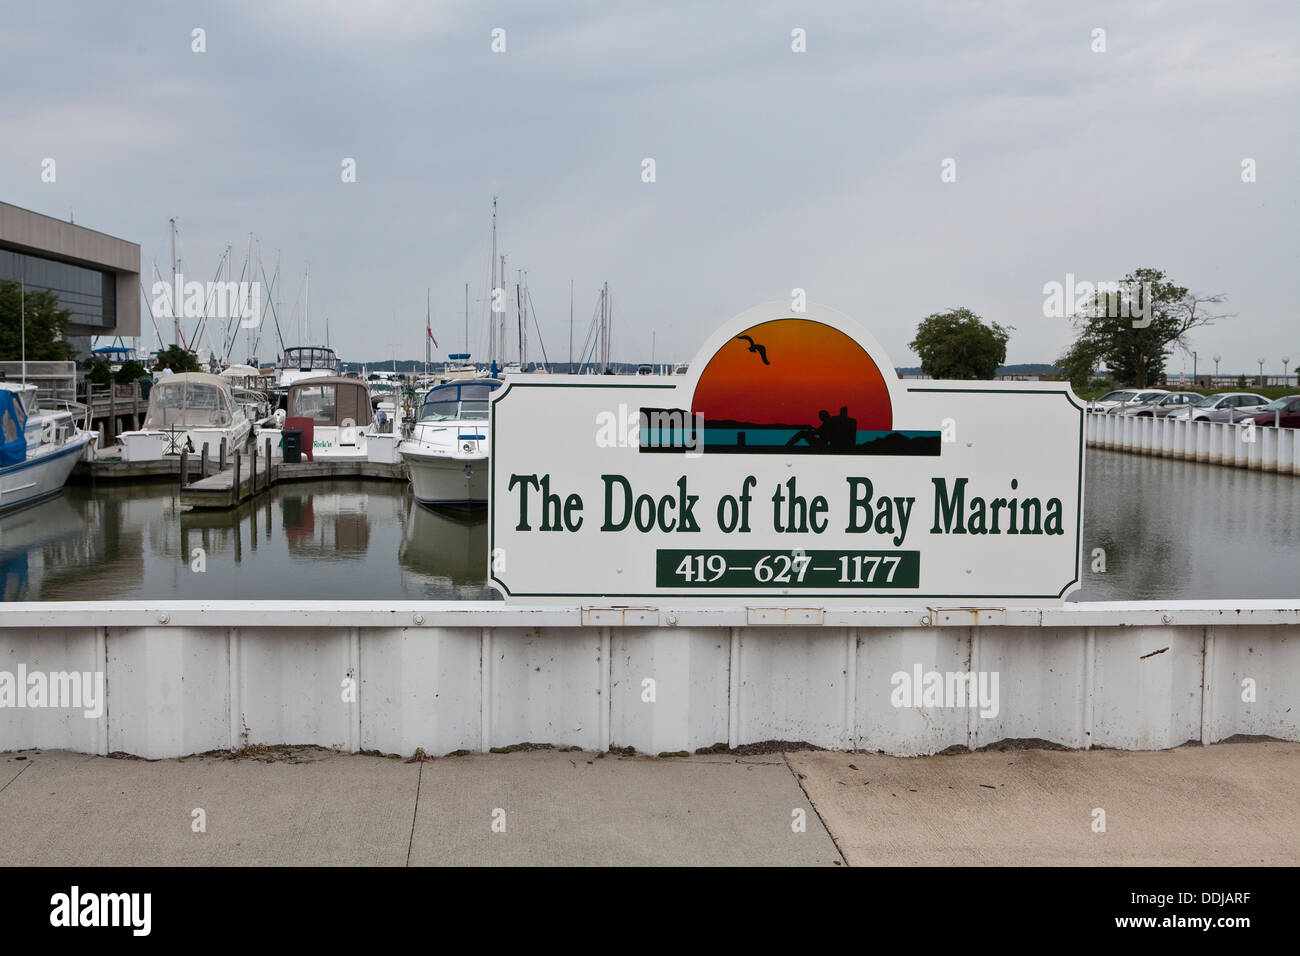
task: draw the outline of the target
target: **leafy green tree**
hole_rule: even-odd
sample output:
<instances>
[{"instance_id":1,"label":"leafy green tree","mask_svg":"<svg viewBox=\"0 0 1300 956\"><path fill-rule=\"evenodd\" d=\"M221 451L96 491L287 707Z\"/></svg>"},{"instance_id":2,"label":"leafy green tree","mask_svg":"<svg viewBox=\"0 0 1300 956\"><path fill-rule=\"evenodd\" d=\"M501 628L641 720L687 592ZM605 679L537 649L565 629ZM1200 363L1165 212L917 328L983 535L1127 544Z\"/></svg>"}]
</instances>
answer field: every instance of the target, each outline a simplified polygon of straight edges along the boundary
<instances>
[{"instance_id":1,"label":"leafy green tree","mask_svg":"<svg viewBox=\"0 0 1300 956\"><path fill-rule=\"evenodd\" d=\"M143 376L148 374L142 364L134 360L129 360L123 364L115 374L115 378L118 383L125 384L136 382Z\"/></svg>"},{"instance_id":2,"label":"leafy green tree","mask_svg":"<svg viewBox=\"0 0 1300 956\"><path fill-rule=\"evenodd\" d=\"M57 296L51 291L27 289L24 297L19 283L11 280L0 280L0 360L17 361L23 357L23 341L22 318L25 311L25 348L27 361L66 361L75 357L76 349L65 340L67 323L72 314L70 310L60 308Z\"/></svg>"},{"instance_id":3,"label":"leafy green tree","mask_svg":"<svg viewBox=\"0 0 1300 956\"><path fill-rule=\"evenodd\" d=\"M202 371L197 355L193 352L185 349L178 345L170 345L158 353L157 360L157 367L168 366L174 373L195 372Z\"/></svg>"},{"instance_id":4,"label":"leafy green tree","mask_svg":"<svg viewBox=\"0 0 1300 956\"><path fill-rule=\"evenodd\" d=\"M1057 365L1067 372L1072 383L1078 382L1084 366L1090 370L1104 363L1118 382L1140 388L1160 380L1169 354L1177 347L1187 351L1187 334L1192 330L1229 316L1210 310L1227 299L1223 294L1199 296L1167 280L1164 271L1140 267L1119 282L1119 289L1099 291L1079 311L1073 322L1078 337L1057 361Z\"/></svg>"},{"instance_id":5,"label":"leafy green tree","mask_svg":"<svg viewBox=\"0 0 1300 956\"><path fill-rule=\"evenodd\" d=\"M932 314L921 321L909 348L920 356L922 369L928 375L937 379L993 379L999 366L1005 361L1007 344L1013 327L1003 327L997 323L985 324L978 315L965 308L956 308L946 312Z\"/></svg>"},{"instance_id":6,"label":"leafy green tree","mask_svg":"<svg viewBox=\"0 0 1300 956\"><path fill-rule=\"evenodd\" d=\"M96 357L88 361L86 365L87 370L86 379L97 385L107 385L113 381L113 375L109 362L105 359Z\"/></svg>"}]
</instances>

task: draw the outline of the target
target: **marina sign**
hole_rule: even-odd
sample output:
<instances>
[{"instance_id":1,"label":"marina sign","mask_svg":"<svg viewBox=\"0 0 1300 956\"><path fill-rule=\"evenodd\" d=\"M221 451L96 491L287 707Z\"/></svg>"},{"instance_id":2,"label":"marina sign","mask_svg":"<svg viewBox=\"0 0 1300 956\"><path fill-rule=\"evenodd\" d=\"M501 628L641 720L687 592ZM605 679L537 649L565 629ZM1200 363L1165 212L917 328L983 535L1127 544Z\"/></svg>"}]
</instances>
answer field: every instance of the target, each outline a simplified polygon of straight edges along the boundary
<instances>
[{"instance_id":1,"label":"marina sign","mask_svg":"<svg viewBox=\"0 0 1300 956\"><path fill-rule=\"evenodd\" d=\"M811 601L887 602L950 606L1060 603L1080 582L1084 409L1065 383L901 380L873 337L850 318L814 304L797 313L778 303L757 307L729 321L706 341L684 375L656 376L511 375L491 404L490 583L508 599L526 603L599 599L728 601L802 606Z\"/></svg>"}]
</instances>

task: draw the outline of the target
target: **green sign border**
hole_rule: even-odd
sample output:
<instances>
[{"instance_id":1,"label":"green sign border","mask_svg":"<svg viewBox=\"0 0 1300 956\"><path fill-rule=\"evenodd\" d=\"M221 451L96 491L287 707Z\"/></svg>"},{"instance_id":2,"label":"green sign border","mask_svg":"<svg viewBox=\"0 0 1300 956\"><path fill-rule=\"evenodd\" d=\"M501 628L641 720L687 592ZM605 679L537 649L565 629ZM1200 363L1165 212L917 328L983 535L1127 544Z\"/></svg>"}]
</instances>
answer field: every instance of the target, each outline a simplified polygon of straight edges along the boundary
<instances>
[{"instance_id":1,"label":"green sign border","mask_svg":"<svg viewBox=\"0 0 1300 956\"><path fill-rule=\"evenodd\" d=\"M722 598L801 600L809 598L821 598L842 603L852 601L896 603L916 599L960 599L1061 600L1073 587L1081 585L1083 479L1085 455L1085 407L1076 402L1069 389L1028 390L999 388L946 388L905 386L906 392L958 394L1008 394L1024 396L1061 395L1079 414L1075 566L1073 579L1055 594L924 594L886 595L878 593L863 595L826 594L815 592L799 592L795 595L773 595L771 591L758 589L737 593L681 593L661 590L652 592L514 592L492 570L492 556L495 552L495 516L490 497L489 530L489 579L509 598L622 598L687 599L697 602ZM520 383L508 381L490 406L490 422L489 475L490 491L496 487L496 408L513 389L534 388L596 388L677 389L678 384L620 383Z\"/></svg>"}]
</instances>

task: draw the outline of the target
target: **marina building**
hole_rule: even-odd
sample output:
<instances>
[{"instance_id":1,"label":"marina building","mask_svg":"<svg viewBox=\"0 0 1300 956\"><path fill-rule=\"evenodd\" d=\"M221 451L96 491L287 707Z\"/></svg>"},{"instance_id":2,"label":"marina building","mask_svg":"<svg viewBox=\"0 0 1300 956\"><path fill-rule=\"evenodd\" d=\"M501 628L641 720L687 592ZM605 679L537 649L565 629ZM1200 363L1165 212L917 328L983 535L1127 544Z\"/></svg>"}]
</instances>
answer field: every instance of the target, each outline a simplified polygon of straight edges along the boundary
<instances>
[{"instance_id":1,"label":"marina building","mask_svg":"<svg viewBox=\"0 0 1300 956\"><path fill-rule=\"evenodd\" d=\"M79 358L90 354L92 336L138 337L141 327L140 302L140 245L58 219L0 202L0 280L23 281L28 289L54 291L63 307L72 312L67 329L68 341L77 348Z\"/></svg>"}]
</instances>

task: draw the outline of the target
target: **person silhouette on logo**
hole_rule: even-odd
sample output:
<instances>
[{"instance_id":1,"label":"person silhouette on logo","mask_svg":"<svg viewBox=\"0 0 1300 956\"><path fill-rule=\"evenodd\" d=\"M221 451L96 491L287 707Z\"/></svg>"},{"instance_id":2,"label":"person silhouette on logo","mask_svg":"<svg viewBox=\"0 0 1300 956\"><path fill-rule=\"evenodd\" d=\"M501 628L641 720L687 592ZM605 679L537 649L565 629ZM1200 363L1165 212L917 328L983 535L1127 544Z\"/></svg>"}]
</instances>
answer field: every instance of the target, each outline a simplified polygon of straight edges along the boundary
<instances>
[{"instance_id":1,"label":"person silhouette on logo","mask_svg":"<svg viewBox=\"0 0 1300 956\"><path fill-rule=\"evenodd\" d=\"M832 452L852 451L856 444L856 420L848 416L847 407L842 407L835 417L823 409L818 412L821 423L817 428L806 428L799 431L788 441L786 447L794 447L801 441L805 442L809 447Z\"/></svg>"}]
</instances>

